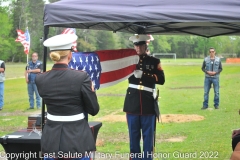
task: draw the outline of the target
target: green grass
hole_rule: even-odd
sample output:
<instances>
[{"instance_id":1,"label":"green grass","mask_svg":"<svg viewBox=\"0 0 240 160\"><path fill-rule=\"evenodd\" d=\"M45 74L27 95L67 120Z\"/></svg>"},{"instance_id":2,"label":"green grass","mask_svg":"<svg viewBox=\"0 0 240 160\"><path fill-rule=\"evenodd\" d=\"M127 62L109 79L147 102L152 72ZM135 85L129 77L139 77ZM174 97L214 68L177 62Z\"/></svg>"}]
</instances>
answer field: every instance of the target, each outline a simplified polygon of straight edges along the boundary
<instances>
[{"instance_id":1,"label":"green grass","mask_svg":"<svg viewBox=\"0 0 240 160\"><path fill-rule=\"evenodd\" d=\"M240 80L239 64L229 64L223 63L223 71L220 76L220 110L211 109L205 110L201 110L203 99L203 88L204 74L201 70L202 59L190 59L164 60L163 58L162 63L166 78L166 83L162 86L157 86L160 90L160 106L161 114L172 114L197 115L205 117L202 121L194 121L182 123L157 123L157 134L156 151L161 159L210 159L203 156L203 153L217 155L219 160L229 159L231 152L231 130L240 127L238 111L239 110ZM8 80L5 83L5 103L4 108L0 113L0 136L10 133L18 129L27 127L27 118L32 112L26 110L28 107L27 87L24 78L18 78L23 76L25 64L6 64L6 72ZM98 152L113 153L117 152L124 153L129 153L128 131L126 122L109 122L103 121L103 125L99 132L98 139L102 141L101 145L97 147ZM90 121L95 121L104 116L114 113L118 115L125 115L122 111L124 101L124 97L128 83L125 81L114 86L97 90L98 99L100 106L100 111L98 115L94 117L90 117ZM177 158L178 151L182 154L186 154L193 153L197 154L197 158ZM173 137L184 137L185 139L181 142L169 142L164 140ZM209 107L213 108L213 90L210 91ZM164 154L168 154L168 158L160 156ZM0 152L4 149L1 147ZM200 157L202 153L202 158Z\"/></svg>"}]
</instances>

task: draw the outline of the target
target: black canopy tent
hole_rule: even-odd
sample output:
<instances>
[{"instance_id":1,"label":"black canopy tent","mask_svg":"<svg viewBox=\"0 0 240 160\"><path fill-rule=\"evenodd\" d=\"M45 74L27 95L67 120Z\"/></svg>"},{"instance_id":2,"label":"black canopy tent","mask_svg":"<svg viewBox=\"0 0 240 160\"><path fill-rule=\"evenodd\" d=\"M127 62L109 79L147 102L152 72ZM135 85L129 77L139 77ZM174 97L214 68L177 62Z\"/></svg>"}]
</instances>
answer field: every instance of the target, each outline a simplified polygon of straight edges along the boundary
<instances>
[{"instance_id":1,"label":"black canopy tent","mask_svg":"<svg viewBox=\"0 0 240 160\"><path fill-rule=\"evenodd\" d=\"M87 29L104 30L119 32L135 33L172 35L191 34L206 37L210 37L222 35L240 35L240 0L137 0L121 0L117 1L109 0L61 0L61 1L45 5L44 12L44 41L48 36L49 27L63 27ZM47 48L44 48L43 69L45 72L46 70ZM42 115L44 115L44 107L42 107Z\"/></svg>"},{"instance_id":2,"label":"black canopy tent","mask_svg":"<svg viewBox=\"0 0 240 160\"><path fill-rule=\"evenodd\" d=\"M150 34L192 34L207 37L222 35L233 35L240 34L240 0L193 0L137 0L139 1L131 0L122 0L118 1L108 0L101 1L97 0L63 0L50 4L46 4L44 11L44 26L65 27L88 29L107 30L115 32L143 33Z\"/></svg>"}]
</instances>

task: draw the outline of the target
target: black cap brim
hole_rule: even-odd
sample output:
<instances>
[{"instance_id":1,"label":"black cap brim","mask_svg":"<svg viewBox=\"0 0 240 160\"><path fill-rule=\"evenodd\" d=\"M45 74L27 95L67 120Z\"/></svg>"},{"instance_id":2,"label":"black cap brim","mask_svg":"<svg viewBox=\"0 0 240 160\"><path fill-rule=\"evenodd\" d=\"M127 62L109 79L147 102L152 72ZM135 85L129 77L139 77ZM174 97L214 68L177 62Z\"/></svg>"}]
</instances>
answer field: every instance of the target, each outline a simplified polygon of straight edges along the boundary
<instances>
[{"instance_id":1,"label":"black cap brim","mask_svg":"<svg viewBox=\"0 0 240 160\"><path fill-rule=\"evenodd\" d=\"M140 42L135 42L134 45L141 45L146 44L146 41L138 41Z\"/></svg>"}]
</instances>

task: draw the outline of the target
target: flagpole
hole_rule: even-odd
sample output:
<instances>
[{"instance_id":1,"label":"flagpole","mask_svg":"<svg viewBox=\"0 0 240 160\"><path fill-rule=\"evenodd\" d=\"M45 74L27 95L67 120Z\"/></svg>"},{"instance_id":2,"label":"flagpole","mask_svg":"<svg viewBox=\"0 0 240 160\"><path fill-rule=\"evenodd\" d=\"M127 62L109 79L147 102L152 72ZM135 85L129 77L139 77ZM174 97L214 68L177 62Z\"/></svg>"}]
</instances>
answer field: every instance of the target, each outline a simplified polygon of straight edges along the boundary
<instances>
[{"instance_id":1,"label":"flagpole","mask_svg":"<svg viewBox=\"0 0 240 160\"><path fill-rule=\"evenodd\" d=\"M29 40L29 46L27 56L27 65L28 67L28 57L30 49L30 35L28 29L28 25L26 28ZM27 71L29 68L27 67Z\"/></svg>"}]
</instances>

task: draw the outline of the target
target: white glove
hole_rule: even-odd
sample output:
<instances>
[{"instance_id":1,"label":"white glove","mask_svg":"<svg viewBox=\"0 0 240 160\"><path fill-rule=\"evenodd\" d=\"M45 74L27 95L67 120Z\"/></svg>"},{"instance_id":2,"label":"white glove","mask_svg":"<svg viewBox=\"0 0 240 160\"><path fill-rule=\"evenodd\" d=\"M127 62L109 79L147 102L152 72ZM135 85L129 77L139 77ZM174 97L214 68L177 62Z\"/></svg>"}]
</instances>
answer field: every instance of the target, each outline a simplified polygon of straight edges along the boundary
<instances>
[{"instance_id":1,"label":"white glove","mask_svg":"<svg viewBox=\"0 0 240 160\"><path fill-rule=\"evenodd\" d=\"M134 70L134 76L137 78L141 78L143 73L143 71L141 70Z\"/></svg>"}]
</instances>

